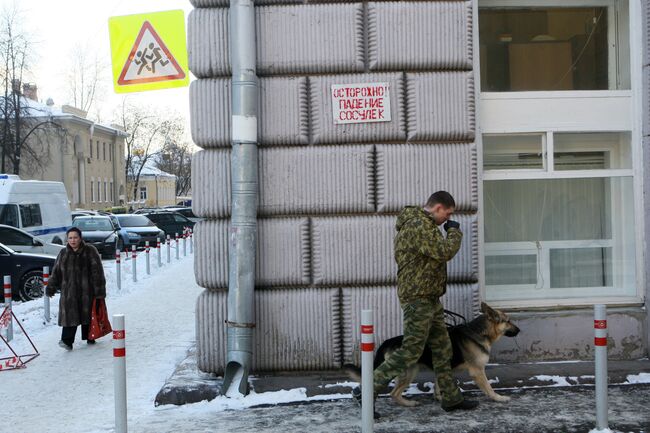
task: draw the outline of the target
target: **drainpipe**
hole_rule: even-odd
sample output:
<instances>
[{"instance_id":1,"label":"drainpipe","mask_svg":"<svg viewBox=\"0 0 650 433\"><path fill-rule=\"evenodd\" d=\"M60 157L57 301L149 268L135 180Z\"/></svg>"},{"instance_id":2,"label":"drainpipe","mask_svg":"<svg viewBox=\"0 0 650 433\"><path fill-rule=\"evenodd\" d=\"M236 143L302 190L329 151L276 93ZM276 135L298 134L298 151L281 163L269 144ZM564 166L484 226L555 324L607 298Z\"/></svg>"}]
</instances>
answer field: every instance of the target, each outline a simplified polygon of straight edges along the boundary
<instances>
[{"instance_id":1,"label":"drainpipe","mask_svg":"<svg viewBox=\"0 0 650 433\"><path fill-rule=\"evenodd\" d=\"M236 386L241 394L248 394L248 376L252 362L253 333L254 323L254 295L257 224L256 216L258 197L257 111L258 105L258 80L256 74L256 55L255 14L253 0L230 0L230 52L232 64L232 133L231 178L232 201L231 218L229 237L229 276L226 366L222 391L224 394Z\"/></svg>"}]
</instances>

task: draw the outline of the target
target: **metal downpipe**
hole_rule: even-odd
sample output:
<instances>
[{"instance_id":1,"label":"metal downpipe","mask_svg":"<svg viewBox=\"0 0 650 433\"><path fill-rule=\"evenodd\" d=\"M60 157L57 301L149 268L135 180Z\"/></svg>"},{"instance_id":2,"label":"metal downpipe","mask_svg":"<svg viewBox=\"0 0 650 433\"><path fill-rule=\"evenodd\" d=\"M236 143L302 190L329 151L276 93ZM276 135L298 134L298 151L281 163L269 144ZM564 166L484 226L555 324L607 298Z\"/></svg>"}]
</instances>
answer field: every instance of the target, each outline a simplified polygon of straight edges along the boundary
<instances>
[{"instance_id":1,"label":"metal downpipe","mask_svg":"<svg viewBox=\"0 0 650 433\"><path fill-rule=\"evenodd\" d=\"M254 304L255 266L257 241L258 163L257 134L258 86L256 73L255 16L253 0L230 0L230 52L232 64L232 134L231 179L232 200L231 221L229 235L229 286L227 312L227 347L226 366L222 391L224 395L231 387L236 387L244 395L248 394L248 376L252 362L253 330L255 325Z\"/></svg>"}]
</instances>

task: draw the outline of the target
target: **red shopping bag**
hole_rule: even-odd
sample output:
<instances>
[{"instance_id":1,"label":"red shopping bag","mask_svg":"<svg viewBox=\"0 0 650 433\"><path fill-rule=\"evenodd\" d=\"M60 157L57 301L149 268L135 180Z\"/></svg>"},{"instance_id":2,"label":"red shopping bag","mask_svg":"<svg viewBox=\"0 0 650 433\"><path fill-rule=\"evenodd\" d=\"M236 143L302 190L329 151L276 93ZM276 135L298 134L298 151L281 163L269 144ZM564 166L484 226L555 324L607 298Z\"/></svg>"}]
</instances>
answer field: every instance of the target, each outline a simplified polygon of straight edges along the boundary
<instances>
[{"instance_id":1,"label":"red shopping bag","mask_svg":"<svg viewBox=\"0 0 650 433\"><path fill-rule=\"evenodd\" d=\"M112 332L111 324L110 323L106 306L104 299L100 299L94 298L91 309L91 318L88 337L89 340L95 340Z\"/></svg>"}]
</instances>

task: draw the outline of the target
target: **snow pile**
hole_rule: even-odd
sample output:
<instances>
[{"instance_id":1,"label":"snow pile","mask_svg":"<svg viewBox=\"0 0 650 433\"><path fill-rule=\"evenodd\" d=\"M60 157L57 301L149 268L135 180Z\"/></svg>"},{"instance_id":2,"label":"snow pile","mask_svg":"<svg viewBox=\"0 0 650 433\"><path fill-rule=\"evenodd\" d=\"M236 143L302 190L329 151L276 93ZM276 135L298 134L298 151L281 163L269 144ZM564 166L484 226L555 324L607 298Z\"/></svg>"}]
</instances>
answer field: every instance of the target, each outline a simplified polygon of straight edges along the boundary
<instances>
[{"instance_id":1,"label":"snow pile","mask_svg":"<svg viewBox=\"0 0 650 433\"><path fill-rule=\"evenodd\" d=\"M628 375L626 378L626 382L630 384L641 384L650 383L650 373L640 373L636 375Z\"/></svg>"},{"instance_id":2,"label":"snow pile","mask_svg":"<svg viewBox=\"0 0 650 433\"><path fill-rule=\"evenodd\" d=\"M569 386L573 385L567 381L567 378L561 376L553 375L538 375L530 378L529 380L536 380L545 382L549 381L554 383L551 385L546 385L552 387Z\"/></svg>"}]
</instances>

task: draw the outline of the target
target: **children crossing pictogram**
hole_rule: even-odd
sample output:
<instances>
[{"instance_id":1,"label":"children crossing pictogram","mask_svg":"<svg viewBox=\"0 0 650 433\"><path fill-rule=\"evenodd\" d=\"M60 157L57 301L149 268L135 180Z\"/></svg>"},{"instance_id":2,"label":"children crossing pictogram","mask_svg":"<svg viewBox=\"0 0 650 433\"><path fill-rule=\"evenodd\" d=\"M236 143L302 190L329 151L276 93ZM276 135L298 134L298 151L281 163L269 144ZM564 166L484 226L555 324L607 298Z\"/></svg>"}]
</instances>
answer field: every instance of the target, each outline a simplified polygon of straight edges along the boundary
<instances>
[{"instance_id":1,"label":"children crossing pictogram","mask_svg":"<svg viewBox=\"0 0 650 433\"><path fill-rule=\"evenodd\" d=\"M122 85L148 83L180 79L184 79L186 75L167 47L149 21L145 21L137 37L130 53L118 79L118 84Z\"/></svg>"}]
</instances>

